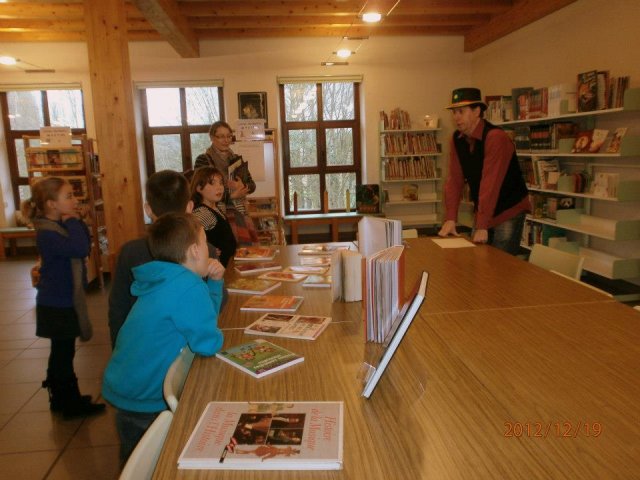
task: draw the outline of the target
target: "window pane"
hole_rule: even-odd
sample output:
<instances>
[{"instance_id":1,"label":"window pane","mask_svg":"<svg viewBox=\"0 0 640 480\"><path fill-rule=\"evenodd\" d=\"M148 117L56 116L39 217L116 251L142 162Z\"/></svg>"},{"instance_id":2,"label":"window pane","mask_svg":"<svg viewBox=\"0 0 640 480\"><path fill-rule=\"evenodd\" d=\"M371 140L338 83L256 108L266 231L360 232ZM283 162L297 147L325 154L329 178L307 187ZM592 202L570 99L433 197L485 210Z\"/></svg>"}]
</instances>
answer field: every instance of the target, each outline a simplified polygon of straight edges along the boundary
<instances>
[{"instance_id":1,"label":"window pane","mask_svg":"<svg viewBox=\"0 0 640 480\"><path fill-rule=\"evenodd\" d=\"M301 83L299 84L288 84L284 86L285 107L286 121L317 121L317 98L316 85L312 83Z\"/></svg>"},{"instance_id":2,"label":"window pane","mask_svg":"<svg viewBox=\"0 0 640 480\"><path fill-rule=\"evenodd\" d=\"M289 130L289 137L290 163L291 168L302 167L312 167L317 165L316 130L306 129L308 130Z\"/></svg>"},{"instance_id":3,"label":"window pane","mask_svg":"<svg viewBox=\"0 0 640 480\"><path fill-rule=\"evenodd\" d=\"M48 90L47 97L49 110L50 122L52 126L67 126L73 128L85 128L84 116L82 100L82 94L80 90Z\"/></svg>"},{"instance_id":4,"label":"window pane","mask_svg":"<svg viewBox=\"0 0 640 480\"><path fill-rule=\"evenodd\" d=\"M176 134L169 135L153 135L153 143L155 167L155 171L158 171L168 169L183 172L181 145L180 140L180 136Z\"/></svg>"},{"instance_id":5,"label":"window pane","mask_svg":"<svg viewBox=\"0 0 640 480\"><path fill-rule=\"evenodd\" d=\"M11 129L16 130L33 130L38 129L44 125L41 91L17 91L15 92L7 92L7 97Z\"/></svg>"},{"instance_id":6,"label":"window pane","mask_svg":"<svg viewBox=\"0 0 640 480\"><path fill-rule=\"evenodd\" d=\"M297 197L298 211L301 212L307 210L320 210L321 205L319 179L319 175L316 174L312 175L293 175L289 176L289 185L290 211L294 212L293 201L293 196L294 192L297 192Z\"/></svg>"},{"instance_id":7,"label":"window pane","mask_svg":"<svg viewBox=\"0 0 640 480\"><path fill-rule=\"evenodd\" d=\"M220 120L220 115L218 91L218 87L191 87L185 89L187 113L187 121L188 125L210 125L216 121Z\"/></svg>"},{"instance_id":8,"label":"window pane","mask_svg":"<svg viewBox=\"0 0 640 480\"><path fill-rule=\"evenodd\" d=\"M26 185L21 185L17 188L19 189L19 194L20 202L31 199L32 194L30 186Z\"/></svg>"},{"instance_id":9,"label":"window pane","mask_svg":"<svg viewBox=\"0 0 640 480\"><path fill-rule=\"evenodd\" d=\"M25 151L24 147L24 143L22 139L15 139L15 148L17 157L18 169L20 177L27 177L28 175L27 165ZM35 142L31 141L31 146L37 146Z\"/></svg>"},{"instance_id":10,"label":"window pane","mask_svg":"<svg viewBox=\"0 0 640 480\"><path fill-rule=\"evenodd\" d=\"M335 174L326 174L326 182L329 200L329 210L344 210L346 205L346 191L349 190L350 194L350 207L355 209L355 197L356 173L339 173Z\"/></svg>"},{"instance_id":11,"label":"window pane","mask_svg":"<svg viewBox=\"0 0 640 480\"><path fill-rule=\"evenodd\" d=\"M170 126L181 125L181 119L179 93L179 88L150 88L146 90L149 126Z\"/></svg>"},{"instance_id":12,"label":"window pane","mask_svg":"<svg viewBox=\"0 0 640 480\"><path fill-rule=\"evenodd\" d=\"M353 148L353 136L351 128L336 128L334 129L327 129L325 133L326 137L327 157L327 166L346 165L354 165Z\"/></svg>"},{"instance_id":13,"label":"window pane","mask_svg":"<svg viewBox=\"0 0 640 480\"><path fill-rule=\"evenodd\" d=\"M346 82L338 82L334 83L322 83L323 107L323 120L350 120L354 119L355 110L354 105L354 84Z\"/></svg>"},{"instance_id":14,"label":"window pane","mask_svg":"<svg viewBox=\"0 0 640 480\"><path fill-rule=\"evenodd\" d=\"M190 137L191 148L192 162L194 163L197 156L205 152L211 143L208 133L199 133L197 134L191 134Z\"/></svg>"}]
</instances>

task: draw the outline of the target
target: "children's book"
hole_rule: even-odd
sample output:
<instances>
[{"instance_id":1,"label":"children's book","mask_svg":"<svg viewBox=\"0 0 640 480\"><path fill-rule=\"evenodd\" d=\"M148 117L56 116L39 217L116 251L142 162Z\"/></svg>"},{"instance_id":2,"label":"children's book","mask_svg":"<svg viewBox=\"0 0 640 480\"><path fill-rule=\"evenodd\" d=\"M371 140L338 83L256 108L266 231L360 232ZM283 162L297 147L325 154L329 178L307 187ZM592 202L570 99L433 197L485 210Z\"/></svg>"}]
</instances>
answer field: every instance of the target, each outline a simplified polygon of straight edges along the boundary
<instances>
[{"instance_id":1,"label":"children's book","mask_svg":"<svg viewBox=\"0 0 640 480\"><path fill-rule=\"evenodd\" d=\"M306 278L308 276L305 274L294 273L284 272L268 272L263 274L259 277L260 279L277 281L294 282L298 282Z\"/></svg>"},{"instance_id":2,"label":"children's book","mask_svg":"<svg viewBox=\"0 0 640 480\"><path fill-rule=\"evenodd\" d=\"M178 460L178 469L277 470L339 470L343 466L343 402L210 402L206 407Z\"/></svg>"},{"instance_id":3,"label":"children's book","mask_svg":"<svg viewBox=\"0 0 640 480\"><path fill-rule=\"evenodd\" d=\"M597 106L598 88L597 71L596 70L580 73L577 77L577 107L578 112L596 111Z\"/></svg>"},{"instance_id":4,"label":"children's book","mask_svg":"<svg viewBox=\"0 0 640 480\"><path fill-rule=\"evenodd\" d=\"M281 283L274 281L251 278L237 278L224 285L230 293L258 295L263 295L282 285Z\"/></svg>"},{"instance_id":5,"label":"children's book","mask_svg":"<svg viewBox=\"0 0 640 480\"><path fill-rule=\"evenodd\" d=\"M287 314L267 313L246 328L243 333L256 335L273 336L298 339L314 340L320 335L331 322L331 317L297 315Z\"/></svg>"},{"instance_id":6,"label":"children's book","mask_svg":"<svg viewBox=\"0 0 640 480\"><path fill-rule=\"evenodd\" d=\"M307 255L314 256L327 256L331 255L334 251L344 249L349 249L349 247L345 245L338 245L316 244L307 244L302 246L302 249L297 254L303 256Z\"/></svg>"},{"instance_id":7,"label":"children's book","mask_svg":"<svg viewBox=\"0 0 640 480\"><path fill-rule=\"evenodd\" d=\"M249 247L242 247L237 249L234 259L237 261L264 261L273 260L277 254L277 250L272 249L269 247L262 247L253 246Z\"/></svg>"},{"instance_id":8,"label":"children's book","mask_svg":"<svg viewBox=\"0 0 640 480\"><path fill-rule=\"evenodd\" d=\"M607 148L606 153L619 153L622 140L625 135L627 131L627 127L620 127L615 129L613 136Z\"/></svg>"},{"instance_id":9,"label":"children's book","mask_svg":"<svg viewBox=\"0 0 640 480\"><path fill-rule=\"evenodd\" d=\"M268 262L241 262L237 263L234 267L237 272L241 275L253 275L270 271L283 269L281 265L275 262Z\"/></svg>"},{"instance_id":10,"label":"children's book","mask_svg":"<svg viewBox=\"0 0 640 480\"><path fill-rule=\"evenodd\" d=\"M331 285L332 279L331 275L309 275L301 285L305 288L329 288Z\"/></svg>"},{"instance_id":11,"label":"children's book","mask_svg":"<svg viewBox=\"0 0 640 480\"><path fill-rule=\"evenodd\" d=\"M290 266L283 270L285 272L305 274L309 274L322 275L326 274L329 268L324 266L302 265L298 266L294 265Z\"/></svg>"},{"instance_id":12,"label":"children's book","mask_svg":"<svg viewBox=\"0 0 640 480\"><path fill-rule=\"evenodd\" d=\"M402 244L402 221L395 219L374 217L370 216L364 216L358 223L359 252L364 256L368 256L388 247Z\"/></svg>"},{"instance_id":13,"label":"children's book","mask_svg":"<svg viewBox=\"0 0 640 480\"><path fill-rule=\"evenodd\" d=\"M588 149L589 153L598 153L603 145L606 139L609 132L607 129L594 129L592 135L591 142Z\"/></svg>"},{"instance_id":14,"label":"children's book","mask_svg":"<svg viewBox=\"0 0 640 480\"><path fill-rule=\"evenodd\" d=\"M292 313L296 311L302 303L305 297L297 296L280 296L270 295L258 296L256 295L251 297L241 308L242 311L268 311L290 312Z\"/></svg>"},{"instance_id":15,"label":"children's book","mask_svg":"<svg viewBox=\"0 0 640 480\"><path fill-rule=\"evenodd\" d=\"M217 352L216 357L251 375L256 378L260 378L304 361L304 357L298 355L286 349L276 345L263 339L258 339L254 341Z\"/></svg>"},{"instance_id":16,"label":"children's book","mask_svg":"<svg viewBox=\"0 0 640 480\"><path fill-rule=\"evenodd\" d=\"M402 339L409 328L425 297L428 279L428 274L424 271L410 298L405 304L394 322L392 329L385 339L385 347L376 365L365 365L364 387L362 393L364 397L369 398L398 347Z\"/></svg>"},{"instance_id":17,"label":"children's book","mask_svg":"<svg viewBox=\"0 0 640 480\"><path fill-rule=\"evenodd\" d=\"M248 182L250 176L248 166L248 162L244 160L241 155L236 155L235 159L231 159L230 164L228 170L229 177L240 181L246 185Z\"/></svg>"},{"instance_id":18,"label":"children's book","mask_svg":"<svg viewBox=\"0 0 640 480\"><path fill-rule=\"evenodd\" d=\"M586 130L577 133L572 151L572 153L584 153L588 152L592 141L593 130Z\"/></svg>"},{"instance_id":19,"label":"children's book","mask_svg":"<svg viewBox=\"0 0 640 480\"><path fill-rule=\"evenodd\" d=\"M302 256L300 259L301 266L323 266L327 267L331 265L331 261L330 257L308 256Z\"/></svg>"},{"instance_id":20,"label":"children's book","mask_svg":"<svg viewBox=\"0 0 640 480\"><path fill-rule=\"evenodd\" d=\"M362 185L356 185L356 211L359 213L379 213L380 195L379 184L364 184Z\"/></svg>"}]
</instances>

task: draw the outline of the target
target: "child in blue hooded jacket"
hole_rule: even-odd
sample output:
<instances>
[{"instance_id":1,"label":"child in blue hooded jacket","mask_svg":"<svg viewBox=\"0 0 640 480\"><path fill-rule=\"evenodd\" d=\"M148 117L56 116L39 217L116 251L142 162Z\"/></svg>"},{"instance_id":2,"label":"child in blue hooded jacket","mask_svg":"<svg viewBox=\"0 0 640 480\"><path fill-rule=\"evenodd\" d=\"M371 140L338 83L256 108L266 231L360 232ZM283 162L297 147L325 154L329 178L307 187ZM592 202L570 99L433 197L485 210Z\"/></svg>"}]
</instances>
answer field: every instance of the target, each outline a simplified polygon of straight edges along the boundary
<instances>
[{"instance_id":1,"label":"child in blue hooded jacket","mask_svg":"<svg viewBox=\"0 0 640 480\"><path fill-rule=\"evenodd\" d=\"M103 383L103 397L116 408L116 424L121 441L120 457L123 464L141 437L159 413L167 408L163 395L163 382L168 369L183 347L187 346L196 354L211 356L221 348L224 336L217 326L223 288L222 272L217 261L210 258L205 233L199 221L190 214L170 213L159 217L149 228L148 245L154 261L133 268L134 280L131 289L132 294L138 297L118 335L114 351L105 371Z\"/></svg>"}]
</instances>

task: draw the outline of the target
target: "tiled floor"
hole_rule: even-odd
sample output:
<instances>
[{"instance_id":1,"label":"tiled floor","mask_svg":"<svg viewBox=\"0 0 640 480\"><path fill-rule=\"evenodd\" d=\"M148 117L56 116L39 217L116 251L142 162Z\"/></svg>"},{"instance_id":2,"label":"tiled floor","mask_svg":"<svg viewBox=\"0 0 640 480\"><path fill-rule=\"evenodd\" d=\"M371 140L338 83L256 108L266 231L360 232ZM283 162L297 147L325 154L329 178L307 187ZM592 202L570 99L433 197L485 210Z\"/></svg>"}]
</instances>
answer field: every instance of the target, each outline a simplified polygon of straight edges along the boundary
<instances>
[{"instance_id":1,"label":"tiled floor","mask_svg":"<svg viewBox=\"0 0 640 480\"><path fill-rule=\"evenodd\" d=\"M114 479L118 477L118 453L119 443L114 423L113 409L108 406L106 413L89 419L65 420L49 411L47 394L40 386L45 374L49 351L49 340L36 338L35 333L35 291L30 284L30 269L36 260L23 258L19 260L10 259L0 262L0 479L51 480ZM94 329L94 337L87 343L77 342L75 368L82 392L99 396L103 371L111 352L107 322L107 291L93 286L88 295L89 310Z\"/></svg>"}]
</instances>

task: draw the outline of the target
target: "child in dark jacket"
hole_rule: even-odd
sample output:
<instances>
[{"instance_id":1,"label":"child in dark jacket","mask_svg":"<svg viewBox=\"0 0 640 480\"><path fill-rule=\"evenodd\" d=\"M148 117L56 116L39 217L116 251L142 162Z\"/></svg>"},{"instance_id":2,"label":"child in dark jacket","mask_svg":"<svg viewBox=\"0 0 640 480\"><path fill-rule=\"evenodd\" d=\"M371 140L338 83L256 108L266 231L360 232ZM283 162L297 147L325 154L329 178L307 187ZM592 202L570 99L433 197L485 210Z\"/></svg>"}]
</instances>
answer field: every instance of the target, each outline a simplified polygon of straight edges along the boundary
<instances>
[{"instance_id":1,"label":"child in dark jacket","mask_svg":"<svg viewBox=\"0 0 640 480\"><path fill-rule=\"evenodd\" d=\"M77 202L71 186L64 178L46 177L33 186L30 212L36 231L36 241L41 261L37 286L36 309L36 336L52 339L46 379L42 386L48 389L51 411L62 412L65 418L91 415L103 411L106 405L91 403L91 396L81 396L73 365L75 353L75 337L80 336L82 340L89 340L92 334L84 294L84 287L86 283L86 273L83 259L89 255L91 247L90 235L86 226L77 216Z\"/></svg>"}]
</instances>

